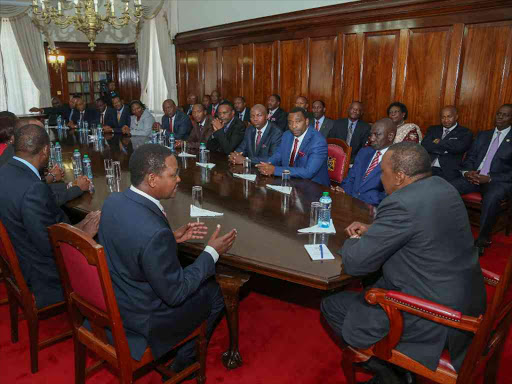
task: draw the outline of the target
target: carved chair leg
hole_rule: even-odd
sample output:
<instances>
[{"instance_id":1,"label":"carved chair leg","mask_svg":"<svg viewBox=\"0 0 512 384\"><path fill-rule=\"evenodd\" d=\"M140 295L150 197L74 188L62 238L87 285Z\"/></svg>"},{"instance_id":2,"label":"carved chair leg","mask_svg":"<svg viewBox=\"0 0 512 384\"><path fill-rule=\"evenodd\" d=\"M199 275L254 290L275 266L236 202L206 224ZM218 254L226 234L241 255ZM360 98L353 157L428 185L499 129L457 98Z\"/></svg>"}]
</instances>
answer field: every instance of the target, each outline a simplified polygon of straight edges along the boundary
<instances>
[{"instance_id":1,"label":"carved chair leg","mask_svg":"<svg viewBox=\"0 0 512 384\"><path fill-rule=\"evenodd\" d=\"M11 339L12 343L17 343L18 341L18 310L19 310L17 301L12 297L9 297L9 307L10 317L11 335Z\"/></svg>"},{"instance_id":2,"label":"carved chair leg","mask_svg":"<svg viewBox=\"0 0 512 384\"><path fill-rule=\"evenodd\" d=\"M31 367L31 371L33 374L38 372L38 357L39 345L38 347L39 341L39 322L37 318L33 319L27 318L27 324L29 336L30 353Z\"/></svg>"},{"instance_id":3,"label":"carved chair leg","mask_svg":"<svg viewBox=\"0 0 512 384\"><path fill-rule=\"evenodd\" d=\"M355 371L353 363L354 363L354 357L353 352L348 349L344 349L342 353L342 359L341 363L343 372L345 376L347 384L357 384L356 379Z\"/></svg>"},{"instance_id":4,"label":"carved chair leg","mask_svg":"<svg viewBox=\"0 0 512 384\"><path fill-rule=\"evenodd\" d=\"M75 384L85 384L86 370L86 347L81 343L75 339L73 340L74 344L75 372Z\"/></svg>"},{"instance_id":5,"label":"carved chair leg","mask_svg":"<svg viewBox=\"0 0 512 384\"><path fill-rule=\"evenodd\" d=\"M206 380L205 372L206 364L207 347L206 330L206 323L202 323L200 334L197 339L197 350L198 360L200 364L200 368L196 379L198 384L204 384Z\"/></svg>"}]
</instances>

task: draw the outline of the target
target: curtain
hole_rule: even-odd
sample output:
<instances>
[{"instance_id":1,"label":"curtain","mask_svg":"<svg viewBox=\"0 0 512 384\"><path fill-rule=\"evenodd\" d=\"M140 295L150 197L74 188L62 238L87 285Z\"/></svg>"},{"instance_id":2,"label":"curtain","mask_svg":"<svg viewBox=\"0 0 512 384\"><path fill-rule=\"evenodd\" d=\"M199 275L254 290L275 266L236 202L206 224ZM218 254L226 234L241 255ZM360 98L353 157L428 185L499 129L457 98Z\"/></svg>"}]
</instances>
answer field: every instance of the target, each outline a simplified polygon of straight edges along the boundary
<instances>
[{"instance_id":1,"label":"curtain","mask_svg":"<svg viewBox=\"0 0 512 384\"><path fill-rule=\"evenodd\" d=\"M143 95L145 94L147 86L149 71L150 49L150 36L151 38L150 21L152 20L148 20L141 22L142 26L140 28L140 32L138 35L137 47L139 72L139 76L142 94L140 99L143 99Z\"/></svg>"},{"instance_id":2,"label":"curtain","mask_svg":"<svg viewBox=\"0 0 512 384\"><path fill-rule=\"evenodd\" d=\"M50 85L42 36L41 32L37 29L28 15L22 17L18 17L11 21L11 25L21 54L26 67L35 85L40 93L39 106L51 106Z\"/></svg>"},{"instance_id":3,"label":"curtain","mask_svg":"<svg viewBox=\"0 0 512 384\"><path fill-rule=\"evenodd\" d=\"M172 17L177 15L177 2L172 0L167 2L156 18L156 31L163 75L164 77L167 90L167 98L170 98L177 102L176 68L175 55L175 48L172 43L172 39L176 33L177 30L177 26Z\"/></svg>"}]
</instances>

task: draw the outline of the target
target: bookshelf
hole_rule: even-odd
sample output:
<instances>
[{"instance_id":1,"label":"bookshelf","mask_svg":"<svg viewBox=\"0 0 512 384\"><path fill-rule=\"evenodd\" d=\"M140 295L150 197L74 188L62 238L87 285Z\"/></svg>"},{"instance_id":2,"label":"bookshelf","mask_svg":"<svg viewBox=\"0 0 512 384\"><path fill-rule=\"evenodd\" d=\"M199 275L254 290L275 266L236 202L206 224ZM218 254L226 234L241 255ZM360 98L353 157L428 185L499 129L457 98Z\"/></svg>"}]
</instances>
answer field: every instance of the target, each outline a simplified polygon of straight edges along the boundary
<instances>
[{"instance_id":1,"label":"bookshelf","mask_svg":"<svg viewBox=\"0 0 512 384\"><path fill-rule=\"evenodd\" d=\"M115 79L114 74L114 60L102 59L68 59L66 62L67 75L68 93L69 95L74 94L81 96L87 104L93 103L98 98L101 96L101 81L105 81L109 79Z\"/></svg>"}]
</instances>

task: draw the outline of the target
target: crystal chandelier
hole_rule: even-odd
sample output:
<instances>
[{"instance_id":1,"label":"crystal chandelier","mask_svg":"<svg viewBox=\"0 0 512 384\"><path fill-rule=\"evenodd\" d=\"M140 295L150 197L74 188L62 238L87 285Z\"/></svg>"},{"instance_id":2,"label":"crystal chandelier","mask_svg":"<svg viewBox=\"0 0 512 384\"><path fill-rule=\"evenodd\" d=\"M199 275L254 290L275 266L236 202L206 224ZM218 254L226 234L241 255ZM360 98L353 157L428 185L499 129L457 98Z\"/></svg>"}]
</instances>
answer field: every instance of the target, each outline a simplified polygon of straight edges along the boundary
<instances>
[{"instance_id":1,"label":"crystal chandelier","mask_svg":"<svg viewBox=\"0 0 512 384\"><path fill-rule=\"evenodd\" d=\"M96 36L103 30L106 23L116 29L122 28L132 22L137 26L143 14L142 9L142 0L133 0L134 4L133 9L129 9L129 0L125 0L125 7L120 17L115 16L114 0L105 0L106 13L103 17L98 11L98 0L63 0L57 2L57 8L50 5L50 0L33 0L32 5L32 12L36 19L47 24L53 23L60 28L63 29L71 25L86 35L89 41L90 51L94 51ZM64 15L62 10L70 10L75 9L75 15Z\"/></svg>"}]
</instances>

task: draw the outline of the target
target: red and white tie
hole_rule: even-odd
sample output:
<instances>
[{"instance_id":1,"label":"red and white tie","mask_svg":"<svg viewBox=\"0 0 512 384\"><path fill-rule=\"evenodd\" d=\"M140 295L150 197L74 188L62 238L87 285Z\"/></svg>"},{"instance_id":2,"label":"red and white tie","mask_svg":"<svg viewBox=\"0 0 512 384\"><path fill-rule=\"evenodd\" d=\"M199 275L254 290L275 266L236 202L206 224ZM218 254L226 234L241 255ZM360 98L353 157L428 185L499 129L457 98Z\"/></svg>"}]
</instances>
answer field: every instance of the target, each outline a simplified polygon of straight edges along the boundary
<instances>
[{"instance_id":1,"label":"red and white tie","mask_svg":"<svg viewBox=\"0 0 512 384\"><path fill-rule=\"evenodd\" d=\"M376 168L379 163L379 159L381 155L381 151L377 151L364 176L364 179Z\"/></svg>"},{"instance_id":2,"label":"red and white tie","mask_svg":"<svg viewBox=\"0 0 512 384\"><path fill-rule=\"evenodd\" d=\"M289 165L291 168L294 164L294 162L296 154L298 147L299 140L300 139L296 138L294 144L293 150L290 158Z\"/></svg>"},{"instance_id":3,"label":"red and white tie","mask_svg":"<svg viewBox=\"0 0 512 384\"><path fill-rule=\"evenodd\" d=\"M319 121L317 120L316 119L315 128L318 132L320 130Z\"/></svg>"}]
</instances>

